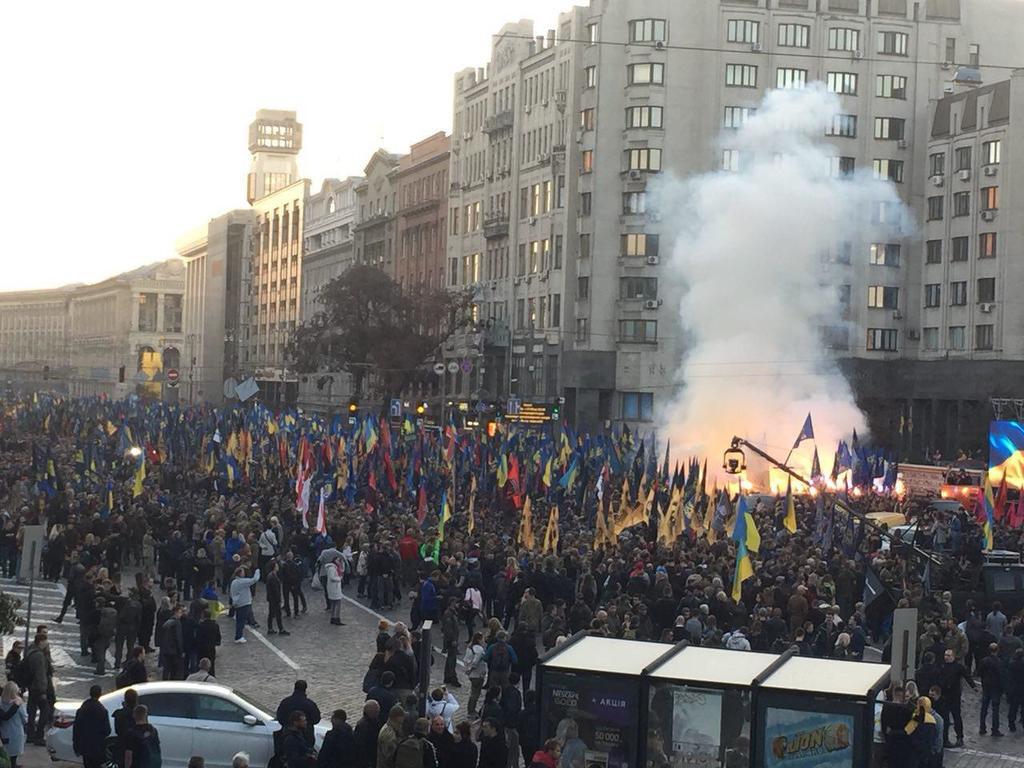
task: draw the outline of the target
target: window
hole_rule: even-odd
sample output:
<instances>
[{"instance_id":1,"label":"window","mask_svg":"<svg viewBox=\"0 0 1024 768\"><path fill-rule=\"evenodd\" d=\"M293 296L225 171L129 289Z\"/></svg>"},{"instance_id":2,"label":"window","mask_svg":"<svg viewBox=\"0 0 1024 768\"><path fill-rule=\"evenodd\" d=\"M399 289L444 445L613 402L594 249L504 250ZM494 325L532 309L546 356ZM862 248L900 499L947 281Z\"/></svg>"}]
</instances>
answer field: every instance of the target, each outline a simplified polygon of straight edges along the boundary
<instances>
[{"instance_id":1,"label":"window","mask_svg":"<svg viewBox=\"0 0 1024 768\"><path fill-rule=\"evenodd\" d=\"M639 343L652 343L657 341L657 321L651 320L619 320L619 333L620 341L624 342Z\"/></svg>"},{"instance_id":2,"label":"window","mask_svg":"<svg viewBox=\"0 0 1024 768\"><path fill-rule=\"evenodd\" d=\"M966 281L956 281L950 283L950 306L965 306L967 303L967 285Z\"/></svg>"},{"instance_id":3,"label":"window","mask_svg":"<svg viewBox=\"0 0 1024 768\"><path fill-rule=\"evenodd\" d=\"M794 68L777 68L777 82L776 87L780 89L801 89L806 86L807 70Z\"/></svg>"},{"instance_id":4,"label":"window","mask_svg":"<svg viewBox=\"0 0 1024 768\"><path fill-rule=\"evenodd\" d=\"M589 298L589 276L580 276L577 281L577 298L581 300L585 300Z\"/></svg>"},{"instance_id":5,"label":"window","mask_svg":"<svg viewBox=\"0 0 1024 768\"><path fill-rule=\"evenodd\" d=\"M584 68L585 82L585 87L590 88L596 87L597 71L596 66L591 65Z\"/></svg>"},{"instance_id":6,"label":"window","mask_svg":"<svg viewBox=\"0 0 1024 768\"><path fill-rule=\"evenodd\" d=\"M976 300L980 303L989 303L995 301L995 291L996 283L995 278L979 278L977 281L977 295Z\"/></svg>"},{"instance_id":7,"label":"window","mask_svg":"<svg viewBox=\"0 0 1024 768\"><path fill-rule=\"evenodd\" d=\"M940 196L931 196L927 198L928 208L927 217L929 221L941 220L943 216L944 197Z\"/></svg>"},{"instance_id":8,"label":"window","mask_svg":"<svg viewBox=\"0 0 1024 768\"><path fill-rule=\"evenodd\" d=\"M934 351L938 349L938 337L939 329L936 327L925 327L922 331L922 349L930 351Z\"/></svg>"},{"instance_id":9,"label":"window","mask_svg":"<svg viewBox=\"0 0 1024 768\"><path fill-rule=\"evenodd\" d=\"M941 307L941 284L925 284L925 289L924 306L928 308Z\"/></svg>"},{"instance_id":10,"label":"window","mask_svg":"<svg viewBox=\"0 0 1024 768\"><path fill-rule=\"evenodd\" d=\"M847 138L855 138L857 133L857 116L849 114L838 114L833 116L831 124L826 127L826 135Z\"/></svg>"},{"instance_id":11,"label":"window","mask_svg":"<svg viewBox=\"0 0 1024 768\"><path fill-rule=\"evenodd\" d=\"M526 326L526 300L521 298L516 301L516 328L522 328Z\"/></svg>"},{"instance_id":12,"label":"window","mask_svg":"<svg viewBox=\"0 0 1024 768\"><path fill-rule=\"evenodd\" d=\"M621 236L620 249L621 256L654 256L658 255L659 243L659 236L651 234L624 234Z\"/></svg>"},{"instance_id":13,"label":"window","mask_svg":"<svg viewBox=\"0 0 1024 768\"><path fill-rule=\"evenodd\" d=\"M955 148L955 157L956 169L957 171L966 170L970 170L972 166L972 148L969 146L964 146Z\"/></svg>"},{"instance_id":14,"label":"window","mask_svg":"<svg viewBox=\"0 0 1024 768\"><path fill-rule=\"evenodd\" d=\"M654 84L663 84L664 80L664 65L660 63L640 63L627 66L628 82L631 85Z\"/></svg>"},{"instance_id":15,"label":"window","mask_svg":"<svg viewBox=\"0 0 1024 768\"><path fill-rule=\"evenodd\" d=\"M621 395L621 417L625 420L635 420L648 421L653 418L653 393L629 392L623 392Z\"/></svg>"},{"instance_id":16,"label":"window","mask_svg":"<svg viewBox=\"0 0 1024 768\"><path fill-rule=\"evenodd\" d=\"M929 155L929 176L943 176L945 172L945 163L946 155L943 151L938 153L933 153Z\"/></svg>"},{"instance_id":17,"label":"window","mask_svg":"<svg viewBox=\"0 0 1024 768\"><path fill-rule=\"evenodd\" d=\"M521 276L526 274L526 264L527 266L526 256L527 244L523 243L518 244L517 265L517 275Z\"/></svg>"},{"instance_id":18,"label":"window","mask_svg":"<svg viewBox=\"0 0 1024 768\"><path fill-rule=\"evenodd\" d=\"M564 198L565 188L565 177L563 173L557 176L556 187L556 208L563 208L565 204Z\"/></svg>"},{"instance_id":19,"label":"window","mask_svg":"<svg viewBox=\"0 0 1024 768\"><path fill-rule=\"evenodd\" d=\"M957 217L970 215L970 192L966 191L953 193L953 216Z\"/></svg>"},{"instance_id":20,"label":"window","mask_svg":"<svg viewBox=\"0 0 1024 768\"><path fill-rule=\"evenodd\" d=\"M949 326L949 343L948 345L951 350L962 350L966 349L966 330L965 326Z\"/></svg>"},{"instance_id":21,"label":"window","mask_svg":"<svg viewBox=\"0 0 1024 768\"><path fill-rule=\"evenodd\" d=\"M725 82L726 86L731 87L757 87L757 66L740 64L727 64Z\"/></svg>"},{"instance_id":22,"label":"window","mask_svg":"<svg viewBox=\"0 0 1024 768\"><path fill-rule=\"evenodd\" d=\"M805 48L809 47L809 43L810 27L806 25L795 24L791 23L785 23L778 26L778 45L785 47L798 47Z\"/></svg>"},{"instance_id":23,"label":"window","mask_svg":"<svg viewBox=\"0 0 1024 768\"><path fill-rule=\"evenodd\" d=\"M205 694L201 694L196 697L196 718L202 720L209 720L222 722L241 723L244 716L250 714L230 701L216 696Z\"/></svg>"},{"instance_id":24,"label":"window","mask_svg":"<svg viewBox=\"0 0 1024 768\"><path fill-rule=\"evenodd\" d=\"M969 65L972 67L976 67L980 66L980 45L975 43L969 44Z\"/></svg>"},{"instance_id":25,"label":"window","mask_svg":"<svg viewBox=\"0 0 1024 768\"><path fill-rule=\"evenodd\" d=\"M997 249L997 233L991 232L983 233L979 236L979 249L978 258L995 258Z\"/></svg>"},{"instance_id":26,"label":"window","mask_svg":"<svg viewBox=\"0 0 1024 768\"><path fill-rule=\"evenodd\" d=\"M588 192L580 193L580 215L585 216L591 215L592 205L592 193Z\"/></svg>"},{"instance_id":27,"label":"window","mask_svg":"<svg viewBox=\"0 0 1024 768\"><path fill-rule=\"evenodd\" d=\"M149 709L149 717L186 718L193 718L192 694L168 692L141 694L138 701Z\"/></svg>"},{"instance_id":28,"label":"window","mask_svg":"<svg viewBox=\"0 0 1024 768\"><path fill-rule=\"evenodd\" d=\"M144 293L139 296L138 321L138 330L141 332L157 332L157 316L158 294L154 293Z\"/></svg>"},{"instance_id":29,"label":"window","mask_svg":"<svg viewBox=\"0 0 1024 768\"><path fill-rule=\"evenodd\" d=\"M904 139L905 122L903 118L881 117L876 117L874 135L875 139L894 140L900 140Z\"/></svg>"},{"instance_id":30,"label":"window","mask_svg":"<svg viewBox=\"0 0 1024 768\"><path fill-rule=\"evenodd\" d=\"M520 190L519 211L520 215L520 219L526 219L530 214L530 187L522 187Z\"/></svg>"},{"instance_id":31,"label":"window","mask_svg":"<svg viewBox=\"0 0 1024 768\"><path fill-rule=\"evenodd\" d=\"M540 270L540 241L533 241L529 243L528 250L528 267L529 273L534 274L538 273Z\"/></svg>"},{"instance_id":32,"label":"window","mask_svg":"<svg viewBox=\"0 0 1024 768\"><path fill-rule=\"evenodd\" d=\"M646 192L628 192L623 194L623 214L642 214L646 212Z\"/></svg>"},{"instance_id":33,"label":"window","mask_svg":"<svg viewBox=\"0 0 1024 768\"><path fill-rule=\"evenodd\" d=\"M877 33L877 52L880 54L902 56L908 56L908 47L909 35L906 33L891 31L886 31Z\"/></svg>"},{"instance_id":34,"label":"window","mask_svg":"<svg viewBox=\"0 0 1024 768\"><path fill-rule=\"evenodd\" d=\"M579 258L589 258L591 255L591 236L587 233L579 234Z\"/></svg>"},{"instance_id":35,"label":"window","mask_svg":"<svg viewBox=\"0 0 1024 768\"><path fill-rule=\"evenodd\" d=\"M951 37L947 37L945 43L945 56L944 61L950 64L955 64L956 60L956 39Z\"/></svg>"},{"instance_id":36,"label":"window","mask_svg":"<svg viewBox=\"0 0 1024 768\"><path fill-rule=\"evenodd\" d=\"M550 301L551 310L550 311L550 327L560 327L561 323L561 294L552 294Z\"/></svg>"},{"instance_id":37,"label":"window","mask_svg":"<svg viewBox=\"0 0 1024 768\"><path fill-rule=\"evenodd\" d=\"M995 165L1000 163L1001 159L1001 140L983 141L982 148L982 157L984 165Z\"/></svg>"},{"instance_id":38,"label":"window","mask_svg":"<svg viewBox=\"0 0 1024 768\"><path fill-rule=\"evenodd\" d=\"M870 203L870 220L872 224L894 224L900 221L902 217L902 203L895 201L874 201Z\"/></svg>"},{"instance_id":39,"label":"window","mask_svg":"<svg viewBox=\"0 0 1024 768\"><path fill-rule=\"evenodd\" d=\"M867 340L866 347L868 351L897 351L898 330L890 329L869 328L867 331Z\"/></svg>"},{"instance_id":40,"label":"window","mask_svg":"<svg viewBox=\"0 0 1024 768\"><path fill-rule=\"evenodd\" d=\"M888 98L902 100L906 100L906 77L895 75L876 75L876 96L882 98Z\"/></svg>"},{"instance_id":41,"label":"window","mask_svg":"<svg viewBox=\"0 0 1024 768\"><path fill-rule=\"evenodd\" d=\"M830 28L828 31L828 46L829 50L840 51L856 51L860 49L859 30L848 28Z\"/></svg>"},{"instance_id":42,"label":"window","mask_svg":"<svg viewBox=\"0 0 1024 768\"><path fill-rule=\"evenodd\" d=\"M873 160L873 168L874 178L880 180L887 180L896 183L903 183L903 177L904 162L900 160L880 159Z\"/></svg>"},{"instance_id":43,"label":"window","mask_svg":"<svg viewBox=\"0 0 1024 768\"><path fill-rule=\"evenodd\" d=\"M657 278L643 277L624 277L620 279L620 298L625 300L650 299L657 299Z\"/></svg>"},{"instance_id":44,"label":"window","mask_svg":"<svg viewBox=\"0 0 1024 768\"><path fill-rule=\"evenodd\" d=\"M183 296L180 294L165 294L164 299L164 332L179 333L182 331L182 308Z\"/></svg>"},{"instance_id":45,"label":"window","mask_svg":"<svg viewBox=\"0 0 1024 768\"><path fill-rule=\"evenodd\" d=\"M663 107L659 106L635 106L626 109L626 128L662 128Z\"/></svg>"},{"instance_id":46,"label":"window","mask_svg":"<svg viewBox=\"0 0 1024 768\"><path fill-rule=\"evenodd\" d=\"M900 245L891 243L876 243L870 245L869 252L869 264L874 265L897 267L900 265Z\"/></svg>"},{"instance_id":47,"label":"window","mask_svg":"<svg viewBox=\"0 0 1024 768\"><path fill-rule=\"evenodd\" d=\"M846 178L852 176L855 171L855 158L846 156L829 157L830 165L830 175L834 178Z\"/></svg>"},{"instance_id":48,"label":"window","mask_svg":"<svg viewBox=\"0 0 1024 768\"><path fill-rule=\"evenodd\" d=\"M991 324L982 324L975 327L976 332L975 349L980 350L992 350L994 338L994 326Z\"/></svg>"},{"instance_id":49,"label":"window","mask_svg":"<svg viewBox=\"0 0 1024 768\"><path fill-rule=\"evenodd\" d=\"M629 170L661 171L661 149L653 148L627 149L627 166Z\"/></svg>"},{"instance_id":50,"label":"window","mask_svg":"<svg viewBox=\"0 0 1024 768\"><path fill-rule=\"evenodd\" d=\"M596 44L598 41L598 37L599 25L595 21L586 25L586 38L589 44Z\"/></svg>"},{"instance_id":51,"label":"window","mask_svg":"<svg viewBox=\"0 0 1024 768\"><path fill-rule=\"evenodd\" d=\"M554 239L553 264L553 269L562 269L563 237L563 235L556 235Z\"/></svg>"},{"instance_id":52,"label":"window","mask_svg":"<svg viewBox=\"0 0 1024 768\"><path fill-rule=\"evenodd\" d=\"M581 174L587 174L593 172L593 150L588 149L581 152L581 168L580 170Z\"/></svg>"},{"instance_id":53,"label":"window","mask_svg":"<svg viewBox=\"0 0 1024 768\"><path fill-rule=\"evenodd\" d=\"M982 210L998 210L999 206L999 186L990 186L981 189Z\"/></svg>"},{"instance_id":54,"label":"window","mask_svg":"<svg viewBox=\"0 0 1024 768\"><path fill-rule=\"evenodd\" d=\"M749 107L725 106L724 113L723 126L726 128L740 128L756 110Z\"/></svg>"},{"instance_id":55,"label":"window","mask_svg":"<svg viewBox=\"0 0 1024 768\"><path fill-rule=\"evenodd\" d=\"M729 149L724 149L722 156L722 170L726 171L735 172L739 171L740 167L740 154L739 150Z\"/></svg>"},{"instance_id":56,"label":"window","mask_svg":"<svg viewBox=\"0 0 1024 768\"><path fill-rule=\"evenodd\" d=\"M450 261L449 267L448 286L456 286L458 283L458 259L453 257ZM524 246L520 246L520 250L522 253Z\"/></svg>"},{"instance_id":57,"label":"window","mask_svg":"<svg viewBox=\"0 0 1024 768\"><path fill-rule=\"evenodd\" d=\"M960 237L953 237L951 241L951 261L956 262L964 262L969 260L969 241L967 237L962 236Z\"/></svg>"},{"instance_id":58,"label":"window","mask_svg":"<svg viewBox=\"0 0 1024 768\"><path fill-rule=\"evenodd\" d=\"M579 342L586 342L589 338L589 323L588 318L577 318L575 322L575 340Z\"/></svg>"},{"instance_id":59,"label":"window","mask_svg":"<svg viewBox=\"0 0 1024 768\"><path fill-rule=\"evenodd\" d=\"M595 110L592 108L588 108L580 110L580 127L584 130L593 130L594 126L594 122Z\"/></svg>"},{"instance_id":60,"label":"window","mask_svg":"<svg viewBox=\"0 0 1024 768\"><path fill-rule=\"evenodd\" d=\"M830 92L845 95L857 95L857 74L844 72L827 72L827 88Z\"/></svg>"},{"instance_id":61,"label":"window","mask_svg":"<svg viewBox=\"0 0 1024 768\"><path fill-rule=\"evenodd\" d=\"M881 286L868 286L868 308L898 309L899 290L897 287Z\"/></svg>"},{"instance_id":62,"label":"window","mask_svg":"<svg viewBox=\"0 0 1024 768\"><path fill-rule=\"evenodd\" d=\"M663 19L638 19L630 22L630 42L663 42L667 41L666 27L666 21Z\"/></svg>"},{"instance_id":63,"label":"window","mask_svg":"<svg viewBox=\"0 0 1024 768\"><path fill-rule=\"evenodd\" d=\"M742 19L730 19L727 23L727 42L756 44L760 42L759 33L760 22Z\"/></svg>"}]
</instances>

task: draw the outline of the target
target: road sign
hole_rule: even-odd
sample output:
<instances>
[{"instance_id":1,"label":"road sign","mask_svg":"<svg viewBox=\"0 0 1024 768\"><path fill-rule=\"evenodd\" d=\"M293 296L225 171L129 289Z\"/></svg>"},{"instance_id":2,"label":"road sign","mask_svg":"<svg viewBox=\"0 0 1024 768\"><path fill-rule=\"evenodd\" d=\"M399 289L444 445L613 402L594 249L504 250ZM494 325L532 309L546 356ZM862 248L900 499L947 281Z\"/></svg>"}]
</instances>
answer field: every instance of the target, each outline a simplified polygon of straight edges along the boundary
<instances>
[{"instance_id":1,"label":"road sign","mask_svg":"<svg viewBox=\"0 0 1024 768\"><path fill-rule=\"evenodd\" d=\"M506 417L508 421L526 425L541 426L548 423L552 420L552 407L543 403L520 402L517 398L515 411L507 410Z\"/></svg>"},{"instance_id":2,"label":"road sign","mask_svg":"<svg viewBox=\"0 0 1024 768\"><path fill-rule=\"evenodd\" d=\"M389 412L390 416L396 418L401 417L402 413L402 403L401 399L394 398L390 400L390 405Z\"/></svg>"},{"instance_id":3,"label":"road sign","mask_svg":"<svg viewBox=\"0 0 1024 768\"><path fill-rule=\"evenodd\" d=\"M440 376L445 373L445 367L444 363L437 363L433 365L433 371L436 375Z\"/></svg>"},{"instance_id":4,"label":"road sign","mask_svg":"<svg viewBox=\"0 0 1024 768\"><path fill-rule=\"evenodd\" d=\"M169 368L165 373L165 377L166 381L170 384L176 384L180 377L179 371L174 368Z\"/></svg>"},{"instance_id":5,"label":"road sign","mask_svg":"<svg viewBox=\"0 0 1024 768\"><path fill-rule=\"evenodd\" d=\"M465 375L471 372L473 366L472 362L468 359L463 359L460 364L460 368Z\"/></svg>"},{"instance_id":6,"label":"road sign","mask_svg":"<svg viewBox=\"0 0 1024 768\"><path fill-rule=\"evenodd\" d=\"M447 368L448 372L454 374L459 371L459 363L455 361L452 361L447 364Z\"/></svg>"}]
</instances>

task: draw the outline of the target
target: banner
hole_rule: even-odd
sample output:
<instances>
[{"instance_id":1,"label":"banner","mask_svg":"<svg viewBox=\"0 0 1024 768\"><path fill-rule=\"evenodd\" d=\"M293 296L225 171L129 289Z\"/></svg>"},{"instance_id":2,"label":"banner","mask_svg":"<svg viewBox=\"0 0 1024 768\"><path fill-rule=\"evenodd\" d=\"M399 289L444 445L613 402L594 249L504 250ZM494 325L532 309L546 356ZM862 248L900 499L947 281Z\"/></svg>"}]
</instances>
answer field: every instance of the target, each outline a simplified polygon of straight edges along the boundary
<instances>
[{"instance_id":1,"label":"banner","mask_svg":"<svg viewBox=\"0 0 1024 768\"><path fill-rule=\"evenodd\" d=\"M763 765L767 768L853 768L854 762L853 736L854 730L854 719L851 714L812 712L771 707L765 709L765 745Z\"/></svg>"},{"instance_id":2,"label":"banner","mask_svg":"<svg viewBox=\"0 0 1024 768\"><path fill-rule=\"evenodd\" d=\"M544 675L542 710L542 739L557 737L563 745L560 765L572 768L585 768L592 765L596 768L630 768L630 757L635 754L639 704L636 682L548 671Z\"/></svg>"}]
</instances>

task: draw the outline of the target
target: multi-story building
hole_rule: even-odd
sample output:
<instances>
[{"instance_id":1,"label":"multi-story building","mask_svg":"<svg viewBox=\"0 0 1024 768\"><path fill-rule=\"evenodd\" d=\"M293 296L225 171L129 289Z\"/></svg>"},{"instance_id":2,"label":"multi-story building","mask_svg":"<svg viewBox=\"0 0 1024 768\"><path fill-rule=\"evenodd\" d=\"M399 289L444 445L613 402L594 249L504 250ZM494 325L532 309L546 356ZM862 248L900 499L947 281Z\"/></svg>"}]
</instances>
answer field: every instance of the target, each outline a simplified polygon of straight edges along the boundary
<instances>
[{"instance_id":1,"label":"multi-story building","mask_svg":"<svg viewBox=\"0 0 1024 768\"><path fill-rule=\"evenodd\" d=\"M69 357L67 332L68 302L76 286L67 286L55 289L11 292L0 294L0 384L10 380L12 384L42 380L44 373L56 381L65 375Z\"/></svg>"},{"instance_id":2,"label":"multi-story building","mask_svg":"<svg viewBox=\"0 0 1024 768\"><path fill-rule=\"evenodd\" d=\"M185 345L180 387L182 398L192 402L222 403L226 394L231 395L230 380L241 381L246 375L241 363L250 292L251 249L255 216L252 210L242 209L229 212L212 220L180 239L175 248L185 264L184 331Z\"/></svg>"},{"instance_id":3,"label":"multi-story building","mask_svg":"<svg viewBox=\"0 0 1024 768\"><path fill-rule=\"evenodd\" d=\"M304 252L302 262L300 316L302 322L308 322L320 309L317 297L325 285L343 273L355 260L353 229L356 217L356 188L362 181L361 177L348 177L344 179L325 179L319 192L311 195L305 200ZM308 410L327 412L337 408L350 394L351 384L348 374L326 369L321 371L299 374L298 405Z\"/></svg>"},{"instance_id":4,"label":"multi-story building","mask_svg":"<svg viewBox=\"0 0 1024 768\"><path fill-rule=\"evenodd\" d=\"M180 370L184 345L183 322L183 304L185 284L185 267L178 258L141 267L98 283L77 288L68 303L69 390L72 395L104 395L118 397L133 393L176 400L181 390L167 386L164 374L171 369Z\"/></svg>"},{"instance_id":5,"label":"multi-story building","mask_svg":"<svg viewBox=\"0 0 1024 768\"><path fill-rule=\"evenodd\" d=\"M429 291L444 287L444 269L446 261L446 238L449 149L450 139L444 132L438 132L412 145L408 154L401 157L395 179L397 198L396 254L393 266L393 277L406 291L421 287Z\"/></svg>"},{"instance_id":6,"label":"multi-story building","mask_svg":"<svg viewBox=\"0 0 1024 768\"><path fill-rule=\"evenodd\" d=\"M390 275L394 274L396 187L395 179L401 156L378 149L372 156L364 170L364 178L356 186L356 199L357 213L354 229L355 262L359 264L375 266Z\"/></svg>"},{"instance_id":7,"label":"multi-story building","mask_svg":"<svg viewBox=\"0 0 1024 768\"><path fill-rule=\"evenodd\" d=\"M551 30L544 36L534 36L532 21L506 24L494 38L488 68L466 69L456 74L450 178L447 285L473 289L476 327L453 338L445 348L446 358L459 364L458 371L446 374L442 390L449 396L487 401L502 400L511 395L537 401L552 401L560 395L559 372L564 330L567 271L576 248L574 182L578 157L568 150L578 89L580 47L570 42L584 33L581 8L559 17L558 32Z\"/></svg>"},{"instance_id":8,"label":"multi-story building","mask_svg":"<svg viewBox=\"0 0 1024 768\"><path fill-rule=\"evenodd\" d=\"M249 145L252 161L248 184L248 197L256 217L253 239L252 273L248 318L243 330L245 346L242 351L242 367L254 374L263 400L274 405L292 404L297 400L298 380L295 372L288 369L286 352L291 332L299 321L303 235L303 206L309 192L309 179L298 179L296 156L301 148L302 128L293 112L261 110L249 130Z\"/></svg>"}]
</instances>

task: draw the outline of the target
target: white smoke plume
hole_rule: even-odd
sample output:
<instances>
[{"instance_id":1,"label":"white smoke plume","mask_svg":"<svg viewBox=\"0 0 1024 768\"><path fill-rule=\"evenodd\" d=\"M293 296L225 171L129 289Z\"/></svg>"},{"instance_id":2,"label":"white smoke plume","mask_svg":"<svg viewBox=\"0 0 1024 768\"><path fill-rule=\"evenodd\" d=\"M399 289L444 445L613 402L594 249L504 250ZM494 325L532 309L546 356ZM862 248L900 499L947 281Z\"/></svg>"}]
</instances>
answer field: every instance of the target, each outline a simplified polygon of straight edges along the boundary
<instances>
[{"instance_id":1,"label":"white smoke plume","mask_svg":"<svg viewBox=\"0 0 1024 768\"><path fill-rule=\"evenodd\" d=\"M671 282L679 281L683 358L677 372L678 394L662 415L673 450L708 457L712 467L736 434L785 456L809 411L812 415L823 471L830 471L837 439L865 431L865 420L822 337L823 326L846 326L841 316L839 285L853 283L852 303L866 302L865 288L858 292L853 272L868 261L869 243L892 241L896 232L906 232L908 220L891 184L874 180L868 168L851 177L837 178L831 171L831 156L842 153L828 146L823 130L841 110L839 100L817 82L802 90L772 90L742 128L722 136L721 145L740 153L740 170L718 172L684 180L666 179L657 196L665 221L681 223L670 262ZM851 266L829 263L822 257L844 242L852 243ZM893 284L894 272L890 267L876 266L878 285ZM886 207L889 224L877 224L879 205ZM850 348L863 343L850 329Z\"/></svg>"}]
</instances>

